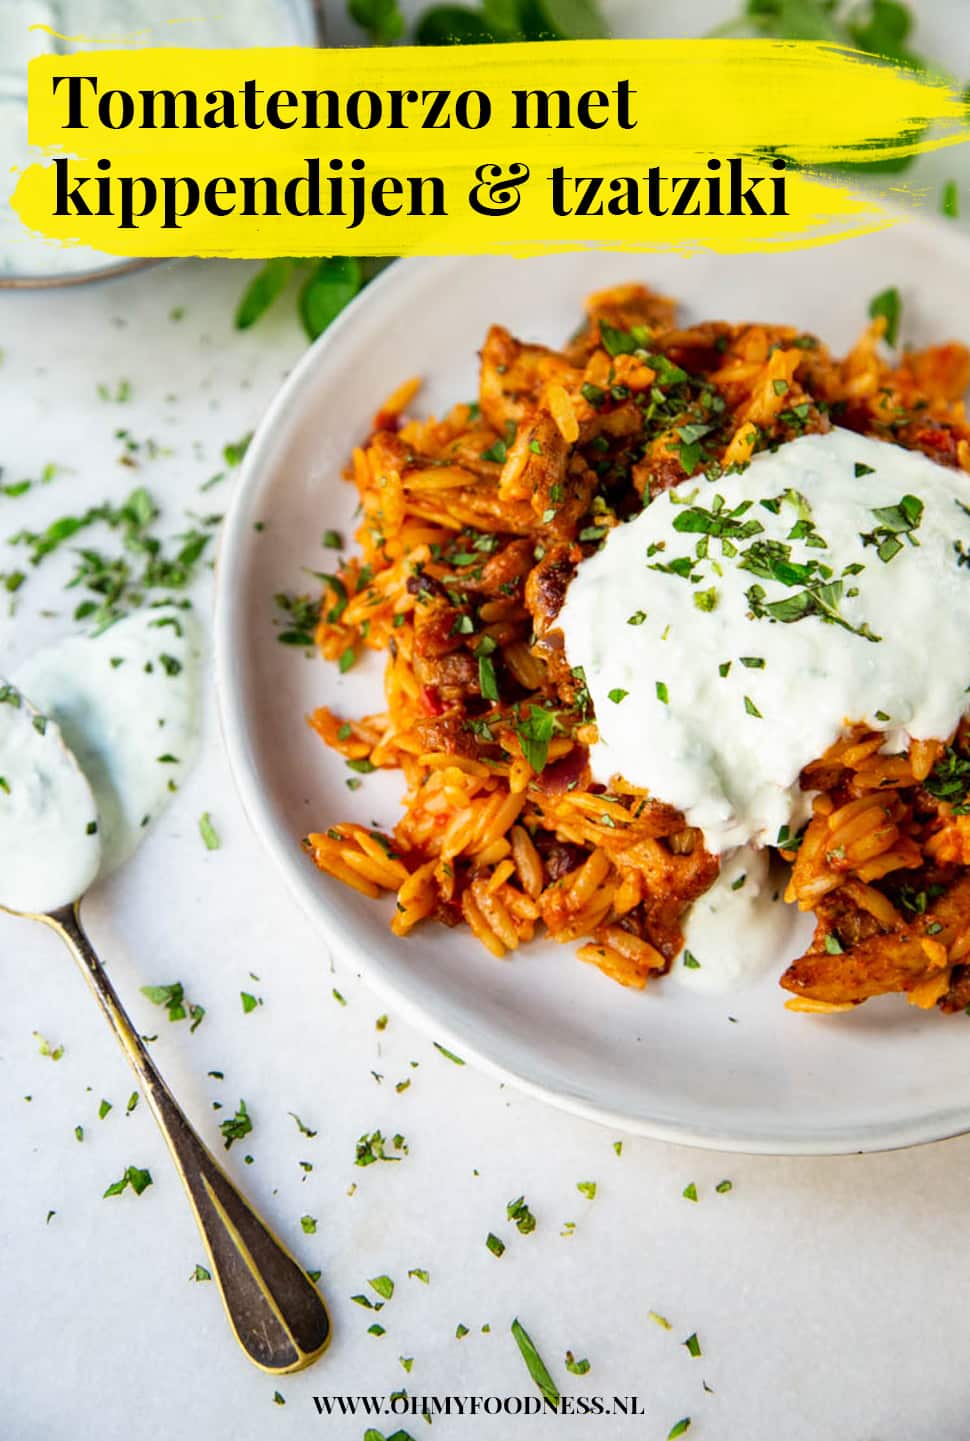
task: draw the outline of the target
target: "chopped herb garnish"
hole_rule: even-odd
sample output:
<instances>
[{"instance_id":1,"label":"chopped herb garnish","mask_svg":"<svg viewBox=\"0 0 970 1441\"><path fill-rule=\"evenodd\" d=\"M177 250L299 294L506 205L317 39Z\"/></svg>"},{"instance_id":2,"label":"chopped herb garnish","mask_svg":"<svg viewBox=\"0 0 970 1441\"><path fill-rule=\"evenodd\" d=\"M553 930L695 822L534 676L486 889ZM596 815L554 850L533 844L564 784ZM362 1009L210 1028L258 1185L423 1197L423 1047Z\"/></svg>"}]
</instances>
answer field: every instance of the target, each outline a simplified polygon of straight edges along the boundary
<instances>
[{"instance_id":1,"label":"chopped herb garnish","mask_svg":"<svg viewBox=\"0 0 970 1441\"><path fill-rule=\"evenodd\" d=\"M613 688L608 693L608 697L611 702L618 704L624 700L630 694L627 690L620 688Z\"/></svg>"},{"instance_id":2,"label":"chopped herb garnish","mask_svg":"<svg viewBox=\"0 0 970 1441\"><path fill-rule=\"evenodd\" d=\"M507 1203L507 1219L515 1224L520 1233L524 1235L533 1233L536 1228L536 1219L526 1203L524 1196L520 1196L514 1200Z\"/></svg>"},{"instance_id":3,"label":"chopped herb garnish","mask_svg":"<svg viewBox=\"0 0 970 1441\"><path fill-rule=\"evenodd\" d=\"M300 1219L301 1228L305 1234L315 1234L317 1230L317 1219L305 1213Z\"/></svg>"},{"instance_id":4,"label":"chopped herb garnish","mask_svg":"<svg viewBox=\"0 0 970 1441\"><path fill-rule=\"evenodd\" d=\"M896 506L873 508L872 512L880 523L870 533L859 533L864 546L876 546L879 558L885 563L891 561L903 548L901 534L913 546L920 545L914 534L921 522L924 510L923 502L916 497L908 494L902 497Z\"/></svg>"},{"instance_id":5,"label":"chopped herb garnish","mask_svg":"<svg viewBox=\"0 0 970 1441\"><path fill-rule=\"evenodd\" d=\"M757 718L763 718L762 714L750 697L745 695L743 699L746 713L751 716Z\"/></svg>"},{"instance_id":6,"label":"chopped herb garnish","mask_svg":"<svg viewBox=\"0 0 970 1441\"><path fill-rule=\"evenodd\" d=\"M492 446L481 452L480 456L481 460L494 462L500 464L504 464L507 457L508 448L506 442L501 439L497 439Z\"/></svg>"},{"instance_id":7,"label":"chopped herb garnish","mask_svg":"<svg viewBox=\"0 0 970 1441\"><path fill-rule=\"evenodd\" d=\"M683 957L683 965L689 969L701 969L701 964L689 949L685 949Z\"/></svg>"},{"instance_id":8,"label":"chopped herb garnish","mask_svg":"<svg viewBox=\"0 0 970 1441\"><path fill-rule=\"evenodd\" d=\"M627 620L627 624L633 626L638 626L643 624L647 618L646 612L639 610L629 616Z\"/></svg>"},{"instance_id":9,"label":"chopped herb garnish","mask_svg":"<svg viewBox=\"0 0 970 1441\"><path fill-rule=\"evenodd\" d=\"M478 663L478 673L480 694L483 698L497 703L500 698L494 664L489 653L483 649L483 644L480 644L476 652Z\"/></svg>"},{"instance_id":10,"label":"chopped herb garnish","mask_svg":"<svg viewBox=\"0 0 970 1441\"><path fill-rule=\"evenodd\" d=\"M39 1054L56 1062L64 1056L64 1047L60 1044L54 1046L37 1031L33 1031L33 1037L38 1044Z\"/></svg>"},{"instance_id":11,"label":"chopped herb garnish","mask_svg":"<svg viewBox=\"0 0 970 1441\"><path fill-rule=\"evenodd\" d=\"M671 1429L668 1434L667 1441L676 1441L688 1431L691 1425L691 1417L685 1417L678 1421Z\"/></svg>"},{"instance_id":12,"label":"chopped herb garnish","mask_svg":"<svg viewBox=\"0 0 970 1441\"><path fill-rule=\"evenodd\" d=\"M225 1120L220 1123L220 1130L223 1136L225 1149L229 1150L234 1142L243 1138L252 1131L253 1126L244 1101L240 1100L235 1115Z\"/></svg>"},{"instance_id":13,"label":"chopped herb garnish","mask_svg":"<svg viewBox=\"0 0 970 1441\"><path fill-rule=\"evenodd\" d=\"M945 752L923 783L924 789L932 796L948 804L956 816L970 813L970 759L951 747L946 748Z\"/></svg>"},{"instance_id":14,"label":"chopped herb garnish","mask_svg":"<svg viewBox=\"0 0 970 1441\"><path fill-rule=\"evenodd\" d=\"M554 732L556 723L554 714L537 706L531 705L528 719L521 720L514 726L524 757L534 772L541 773L547 763L549 746Z\"/></svg>"},{"instance_id":15,"label":"chopped herb garnish","mask_svg":"<svg viewBox=\"0 0 970 1441\"><path fill-rule=\"evenodd\" d=\"M691 1357L696 1358L700 1357L702 1353L696 1332L690 1335L682 1344L686 1347Z\"/></svg>"},{"instance_id":16,"label":"chopped herb garnish","mask_svg":"<svg viewBox=\"0 0 970 1441\"><path fill-rule=\"evenodd\" d=\"M682 1193L683 1198L687 1199L693 1202L698 1202L698 1195L695 1183L691 1182L684 1189Z\"/></svg>"},{"instance_id":17,"label":"chopped herb garnish","mask_svg":"<svg viewBox=\"0 0 970 1441\"><path fill-rule=\"evenodd\" d=\"M399 1162L402 1157L387 1155L387 1146L406 1152L407 1148L403 1136L397 1135L389 1142L379 1130L369 1135L365 1134L359 1138L356 1144L355 1165L364 1167L378 1162Z\"/></svg>"},{"instance_id":18,"label":"chopped herb garnish","mask_svg":"<svg viewBox=\"0 0 970 1441\"><path fill-rule=\"evenodd\" d=\"M447 1059L459 1066L465 1066L464 1060L451 1051L446 1048L438 1042L433 1042L435 1049Z\"/></svg>"},{"instance_id":19,"label":"chopped herb garnish","mask_svg":"<svg viewBox=\"0 0 970 1441\"><path fill-rule=\"evenodd\" d=\"M665 682L657 681L655 684L655 690L657 699L664 704L668 704L669 700L669 695L668 688Z\"/></svg>"},{"instance_id":20,"label":"chopped herb garnish","mask_svg":"<svg viewBox=\"0 0 970 1441\"><path fill-rule=\"evenodd\" d=\"M590 1369L590 1363L588 1359L577 1360L571 1350L567 1350L565 1354L564 1362L566 1370L570 1373L576 1375L584 1375L588 1373Z\"/></svg>"},{"instance_id":21,"label":"chopped herb garnish","mask_svg":"<svg viewBox=\"0 0 970 1441\"><path fill-rule=\"evenodd\" d=\"M499 1258L504 1254L506 1247L504 1242L492 1232L489 1232L486 1238L486 1245L489 1251L495 1256Z\"/></svg>"},{"instance_id":22,"label":"chopped herb garnish","mask_svg":"<svg viewBox=\"0 0 970 1441\"><path fill-rule=\"evenodd\" d=\"M209 812L204 812L199 819L199 830L206 849L211 851L219 849L221 844L219 836L214 827Z\"/></svg>"},{"instance_id":23,"label":"chopped herb garnish","mask_svg":"<svg viewBox=\"0 0 970 1441\"><path fill-rule=\"evenodd\" d=\"M589 1200L595 1199L597 1192L597 1183L594 1181L583 1181L576 1183L577 1190Z\"/></svg>"},{"instance_id":24,"label":"chopped herb garnish","mask_svg":"<svg viewBox=\"0 0 970 1441\"><path fill-rule=\"evenodd\" d=\"M882 317L886 320L885 337L888 346L895 347L898 336L901 311L901 299L897 287L890 287L877 295L869 302L868 313L874 319Z\"/></svg>"},{"instance_id":25,"label":"chopped herb garnish","mask_svg":"<svg viewBox=\"0 0 970 1441\"><path fill-rule=\"evenodd\" d=\"M728 1179L724 1179L716 1185L715 1190L718 1194L725 1194L729 1192L733 1189L733 1183Z\"/></svg>"},{"instance_id":26,"label":"chopped herb garnish","mask_svg":"<svg viewBox=\"0 0 970 1441\"><path fill-rule=\"evenodd\" d=\"M152 1178L149 1170L129 1165L119 1180L111 1184L103 1194L104 1198L119 1195L129 1187L139 1196L152 1184Z\"/></svg>"},{"instance_id":27,"label":"chopped herb garnish","mask_svg":"<svg viewBox=\"0 0 970 1441\"><path fill-rule=\"evenodd\" d=\"M238 441L227 443L222 450L225 463L230 467L238 466L242 462L251 441L253 432L250 431Z\"/></svg>"},{"instance_id":28,"label":"chopped herb garnish","mask_svg":"<svg viewBox=\"0 0 970 1441\"><path fill-rule=\"evenodd\" d=\"M516 1318L512 1322L511 1331L530 1375L543 1396L553 1406L559 1406L560 1394L528 1333Z\"/></svg>"},{"instance_id":29,"label":"chopped herb garnish","mask_svg":"<svg viewBox=\"0 0 970 1441\"><path fill-rule=\"evenodd\" d=\"M167 1007L169 1022L175 1022L191 1017L190 1031L194 1032L202 1022L206 1009L200 1005L186 1001L181 981L165 985L141 987L141 992L154 1004Z\"/></svg>"}]
</instances>

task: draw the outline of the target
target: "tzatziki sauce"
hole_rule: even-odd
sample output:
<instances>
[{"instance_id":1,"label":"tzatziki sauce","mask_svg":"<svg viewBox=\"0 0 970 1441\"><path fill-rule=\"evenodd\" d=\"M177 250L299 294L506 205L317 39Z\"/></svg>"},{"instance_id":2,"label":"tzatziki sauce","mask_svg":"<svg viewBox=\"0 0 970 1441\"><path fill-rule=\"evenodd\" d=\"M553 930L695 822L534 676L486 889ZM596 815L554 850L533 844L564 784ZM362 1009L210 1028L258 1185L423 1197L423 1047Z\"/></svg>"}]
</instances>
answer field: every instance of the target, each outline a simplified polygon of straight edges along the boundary
<instances>
[{"instance_id":1,"label":"tzatziki sauce","mask_svg":"<svg viewBox=\"0 0 970 1441\"><path fill-rule=\"evenodd\" d=\"M152 607L120 620L96 636L74 636L37 651L14 674L15 683L33 705L55 720L88 780L96 798L103 854L101 875L112 871L133 853L149 825L177 791L194 758L198 735L200 645L197 625L190 611L168 607Z\"/></svg>"},{"instance_id":2,"label":"tzatziki sauce","mask_svg":"<svg viewBox=\"0 0 970 1441\"><path fill-rule=\"evenodd\" d=\"M33 707L13 684L0 678L0 905L25 913L46 913L76 901L97 877L101 859L97 805L92 790L72 753L65 745L56 722Z\"/></svg>"},{"instance_id":3,"label":"tzatziki sauce","mask_svg":"<svg viewBox=\"0 0 970 1441\"><path fill-rule=\"evenodd\" d=\"M634 519L613 529L598 552L581 563L559 617L571 666L582 667L596 713L598 738L589 755L594 778L608 785L616 774L680 809L716 854L744 845L775 845L782 830L804 819L798 774L856 721L885 734L886 752L903 750L910 739L949 738L967 707L970 678L970 477L892 444L838 429L794 440L757 456L743 471L711 480L697 476L660 495Z\"/></svg>"}]
</instances>

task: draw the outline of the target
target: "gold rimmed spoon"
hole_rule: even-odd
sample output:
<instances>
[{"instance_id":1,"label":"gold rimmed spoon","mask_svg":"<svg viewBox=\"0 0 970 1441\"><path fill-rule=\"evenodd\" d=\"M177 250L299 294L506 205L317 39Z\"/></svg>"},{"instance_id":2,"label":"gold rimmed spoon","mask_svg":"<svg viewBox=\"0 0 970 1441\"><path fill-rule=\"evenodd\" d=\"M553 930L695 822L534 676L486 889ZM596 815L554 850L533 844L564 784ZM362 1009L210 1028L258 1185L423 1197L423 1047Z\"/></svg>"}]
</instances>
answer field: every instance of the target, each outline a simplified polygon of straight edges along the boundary
<instances>
[{"instance_id":1,"label":"gold rimmed spoon","mask_svg":"<svg viewBox=\"0 0 970 1441\"><path fill-rule=\"evenodd\" d=\"M312 1363L326 1348L332 1330L323 1297L294 1257L249 1204L196 1133L166 1085L122 1005L80 921L80 904L85 892L98 876L102 851L95 794L55 722L39 714L19 691L0 678L0 910L44 923L61 937L80 967L135 1072L164 1137L194 1211L232 1329L247 1356L259 1367L276 1375L297 1371Z\"/></svg>"}]
</instances>

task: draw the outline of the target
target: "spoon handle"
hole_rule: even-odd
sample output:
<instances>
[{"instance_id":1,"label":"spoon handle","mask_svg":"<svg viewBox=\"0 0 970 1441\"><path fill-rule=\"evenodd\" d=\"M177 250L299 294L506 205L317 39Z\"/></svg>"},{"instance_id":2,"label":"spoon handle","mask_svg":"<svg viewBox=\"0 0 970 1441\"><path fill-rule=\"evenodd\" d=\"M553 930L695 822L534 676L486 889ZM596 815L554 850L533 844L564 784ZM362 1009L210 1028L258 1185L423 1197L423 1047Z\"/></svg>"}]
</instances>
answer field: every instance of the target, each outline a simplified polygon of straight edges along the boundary
<instances>
[{"instance_id":1,"label":"spoon handle","mask_svg":"<svg viewBox=\"0 0 970 1441\"><path fill-rule=\"evenodd\" d=\"M240 1345L255 1365L276 1375L297 1371L312 1363L325 1350L330 1338L330 1319L321 1295L295 1259L250 1206L198 1136L164 1082L125 1011L81 924L78 902L42 917L63 939L80 966L135 1071L164 1136L195 1213L231 1326Z\"/></svg>"}]
</instances>

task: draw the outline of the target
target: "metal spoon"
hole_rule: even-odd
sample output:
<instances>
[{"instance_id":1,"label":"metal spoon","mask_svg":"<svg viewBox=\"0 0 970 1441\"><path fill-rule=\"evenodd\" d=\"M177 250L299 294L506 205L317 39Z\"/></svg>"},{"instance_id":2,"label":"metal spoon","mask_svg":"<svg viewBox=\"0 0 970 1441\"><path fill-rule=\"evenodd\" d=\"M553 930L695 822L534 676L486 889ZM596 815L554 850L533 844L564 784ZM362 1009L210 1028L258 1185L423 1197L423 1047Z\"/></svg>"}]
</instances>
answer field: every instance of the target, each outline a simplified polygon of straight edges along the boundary
<instances>
[{"instance_id":1,"label":"metal spoon","mask_svg":"<svg viewBox=\"0 0 970 1441\"><path fill-rule=\"evenodd\" d=\"M191 1202L234 1335L248 1356L258 1367L277 1375L307 1367L327 1348L332 1327L324 1300L304 1270L245 1199L198 1136L165 1083L125 1011L80 921L81 896L60 905L38 900L48 882L47 865L30 875L18 858L40 843L39 855L51 858L50 875L58 869L51 849L55 839L70 852L63 883L85 890L97 873L100 847L95 822L81 827L75 837L63 824L64 812L86 818L97 813L93 793L54 722L39 715L19 692L0 678L0 797L7 810L0 809L0 911L45 923L61 937L79 965L126 1054L162 1132ZM18 883L30 904L46 906L33 911L13 904Z\"/></svg>"}]
</instances>

